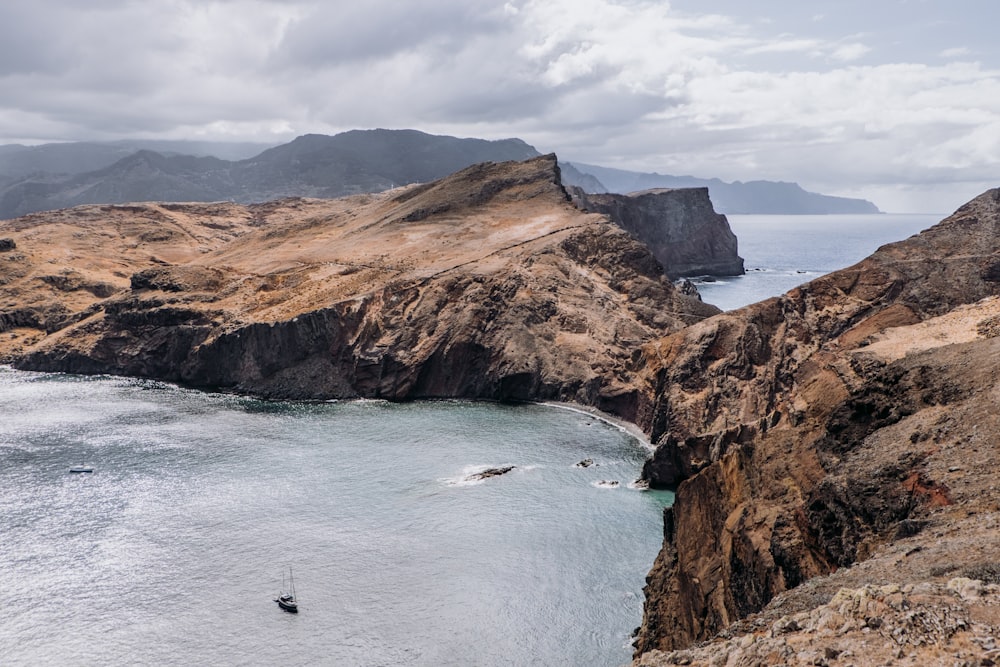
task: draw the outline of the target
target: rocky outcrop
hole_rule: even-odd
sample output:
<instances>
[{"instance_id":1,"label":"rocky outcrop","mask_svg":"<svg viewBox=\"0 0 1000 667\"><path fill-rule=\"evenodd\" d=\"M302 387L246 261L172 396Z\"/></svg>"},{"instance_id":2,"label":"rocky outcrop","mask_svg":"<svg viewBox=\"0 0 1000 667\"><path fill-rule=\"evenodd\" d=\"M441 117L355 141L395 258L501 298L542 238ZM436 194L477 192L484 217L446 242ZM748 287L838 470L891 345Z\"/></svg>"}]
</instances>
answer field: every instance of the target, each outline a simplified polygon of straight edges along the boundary
<instances>
[{"instance_id":1,"label":"rocky outcrop","mask_svg":"<svg viewBox=\"0 0 1000 667\"><path fill-rule=\"evenodd\" d=\"M829 600L840 586L935 583L974 563L1000 563L1000 547L990 535L1000 516L1000 493L991 473L1000 462L994 435L1000 427L994 409L1000 349L989 325L1000 311L1000 191L990 191L923 234L883 248L859 264L811 282L779 298L713 317L643 348L648 401L637 415L658 443L656 453L644 472L652 485L676 486L676 503L665 514L665 543L647 580L645 617L637 641L637 654L680 649L697 642L741 633L759 638L760 627L736 623L780 604L786 612L813 609Z\"/></svg>"},{"instance_id":2,"label":"rocky outcrop","mask_svg":"<svg viewBox=\"0 0 1000 667\"><path fill-rule=\"evenodd\" d=\"M694 648L669 652L651 651L636 661L636 667L665 667L671 665L733 665L746 666L887 665L899 660L921 665L993 665L1000 656L995 623L990 621L1000 612L1000 586L968 577L956 577L944 583L866 585L859 588L842 588L829 601L814 608L771 620L757 619L756 631Z\"/></svg>"},{"instance_id":3,"label":"rocky outcrop","mask_svg":"<svg viewBox=\"0 0 1000 667\"><path fill-rule=\"evenodd\" d=\"M488 468L482 471L469 475L466 479L466 481L480 481L495 477L502 476L515 469L516 466L510 466L494 467Z\"/></svg>"},{"instance_id":4,"label":"rocky outcrop","mask_svg":"<svg viewBox=\"0 0 1000 667\"><path fill-rule=\"evenodd\" d=\"M726 217L715 212L707 188L665 189L651 190L624 195L612 194L586 194L579 188L570 190L579 206L586 210L604 213L650 248L670 276L677 277L704 275L740 275L744 273L743 260L738 256L736 235L731 231Z\"/></svg>"},{"instance_id":5,"label":"rocky outcrop","mask_svg":"<svg viewBox=\"0 0 1000 667\"><path fill-rule=\"evenodd\" d=\"M443 180L386 193L333 200L289 200L247 207L235 204L86 207L3 222L1 233L17 240L18 255L8 257L14 279L0 287L4 303L52 303L63 309L61 318L21 309L0 311L0 320L13 337L0 337L0 353L16 367L78 373L109 373L158 378L201 387L221 387L265 396L300 398L379 397L398 400L431 397L466 397L508 400L572 400L633 418L638 405L635 360L639 346L719 311L675 290L649 251L601 214L586 214L573 207L561 185L554 155L523 162L475 165ZM104 284L106 292L62 289L44 275L72 275L79 284Z\"/></svg>"}]
</instances>

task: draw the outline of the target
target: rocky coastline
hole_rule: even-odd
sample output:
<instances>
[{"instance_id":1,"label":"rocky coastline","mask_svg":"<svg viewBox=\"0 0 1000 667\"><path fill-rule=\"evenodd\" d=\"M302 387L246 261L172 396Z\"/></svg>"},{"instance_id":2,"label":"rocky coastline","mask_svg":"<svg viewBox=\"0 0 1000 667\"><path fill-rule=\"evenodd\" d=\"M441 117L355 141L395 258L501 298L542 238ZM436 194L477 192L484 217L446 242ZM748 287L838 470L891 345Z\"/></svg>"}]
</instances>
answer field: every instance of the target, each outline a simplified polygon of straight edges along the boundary
<instances>
[{"instance_id":1,"label":"rocky coastline","mask_svg":"<svg viewBox=\"0 0 1000 667\"><path fill-rule=\"evenodd\" d=\"M293 199L252 206L233 204L147 204L85 207L31 215L2 223L18 250L6 254L7 279L0 291L8 307L0 312L0 357L19 368L77 373L109 373L158 378L197 387L223 388L274 398L386 398L396 400L445 397L570 401L631 418L639 400L632 382L634 355L641 345L719 311L675 289L652 253L604 215L579 211L563 189L555 155L525 161L476 165L433 183L334 200Z\"/></svg>"},{"instance_id":2,"label":"rocky coastline","mask_svg":"<svg viewBox=\"0 0 1000 667\"><path fill-rule=\"evenodd\" d=\"M676 488L676 504L664 514L664 545L647 579L645 617L636 638L636 664L836 664L862 664L867 650L920 665L993 656L977 636L1000 625L995 598L1000 580L1000 492L993 476L999 462L996 376L1000 378L1000 190L984 194L932 229L881 249L867 260L764 302L725 314L674 287L670 278L689 270L650 250L657 242L622 224L674 206L703 211L703 193L659 192L613 201L613 214L573 199L562 186L555 155L521 162L476 165L437 182L333 200L290 199L250 206L231 203L87 206L0 221L0 361L25 369L140 376L277 398L474 398L563 402L599 410L639 427L656 447L643 475L649 485ZM918 637L908 613L950 608L965 624L905 645L899 637ZM900 612L887 638L860 608ZM716 239L730 259L736 255L724 232ZM705 228L724 229L718 215Z\"/></svg>"},{"instance_id":3,"label":"rocky coastline","mask_svg":"<svg viewBox=\"0 0 1000 667\"><path fill-rule=\"evenodd\" d=\"M640 420L658 447L644 473L651 484L676 487L676 504L665 513L665 543L647 580L645 618L637 637L637 664L820 664L868 664L874 654L905 664L991 664L998 654L978 639L1000 628L997 591L1000 551L995 531L1000 515L1000 492L993 473L1000 463L996 399L1000 274L1000 190L981 195L935 227L909 239L882 247L872 257L773 299L703 321L644 348L648 404L640 408ZM930 635L899 624L888 636L862 623L836 629L813 618L836 606L837 598L868 587L896 587L908 600L899 617L940 618L939 609L964 607L969 600L941 592L955 578L976 580L975 621ZM935 603L917 601L932 593Z\"/></svg>"}]
</instances>

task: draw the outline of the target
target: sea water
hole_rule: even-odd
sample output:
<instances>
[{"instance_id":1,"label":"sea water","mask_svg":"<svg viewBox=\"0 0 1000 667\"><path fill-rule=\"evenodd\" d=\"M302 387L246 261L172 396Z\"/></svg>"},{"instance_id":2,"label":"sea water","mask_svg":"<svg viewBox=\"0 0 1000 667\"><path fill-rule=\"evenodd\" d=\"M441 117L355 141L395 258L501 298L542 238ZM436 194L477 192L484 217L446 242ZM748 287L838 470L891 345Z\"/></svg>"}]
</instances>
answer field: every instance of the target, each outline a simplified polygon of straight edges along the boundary
<instances>
[{"instance_id":1,"label":"sea water","mask_svg":"<svg viewBox=\"0 0 1000 667\"><path fill-rule=\"evenodd\" d=\"M934 225L946 216L933 214L880 214L876 215L727 215L729 223L738 240L738 252L745 259L746 275L734 277L704 277L693 280L704 300L725 310L731 310L775 296L830 272L847 267L867 257L884 244L902 240Z\"/></svg>"},{"instance_id":2,"label":"sea water","mask_svg":"<svg viewBox=\"0 0 1000 667\"><path fill-rule=\"evenodd\" d=\"M327 403L268 402L129 379L38 374L0 368L0 665L621 665L631 658L630 633L641 622L642 586L662 540L662 509L672 496L634 488L648 449L623 430L585 413L547 406L452 402L397 404L374 401ZM283 613L274 602L289 567L293 573L301 613ZM510 466L511 472L478 481L473 474L487 468ZM92 474L71 474L72 465L92 465Z\"/></svg>"}]
</instances>

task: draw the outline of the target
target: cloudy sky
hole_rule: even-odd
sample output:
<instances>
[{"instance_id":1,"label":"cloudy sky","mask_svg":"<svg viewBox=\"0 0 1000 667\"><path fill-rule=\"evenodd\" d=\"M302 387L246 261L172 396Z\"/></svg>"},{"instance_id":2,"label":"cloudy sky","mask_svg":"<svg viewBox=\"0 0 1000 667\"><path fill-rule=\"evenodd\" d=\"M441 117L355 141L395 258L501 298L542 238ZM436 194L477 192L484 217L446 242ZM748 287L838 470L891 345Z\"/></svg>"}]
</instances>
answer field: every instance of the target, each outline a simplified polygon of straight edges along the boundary
<instances>
[{"instance_id":1,"label":"cloudy sky","mask_svg":"<svg viewBox=\"0 0 1000 667\"><path fill-rule=\"evenodd\" d=\"M128 138L222 139L281 142L309 132L330 134L354 128L414 128L433 133L490 138L518 137L563 159L637 170L735 180L793 180L814 191L873 199L883 210L946 213L1000 181L1000 48L995 33L1000 6L995 0L754 0L87 0L4 0L0 8L0 144Z\"/></svg>"}]
</instances>

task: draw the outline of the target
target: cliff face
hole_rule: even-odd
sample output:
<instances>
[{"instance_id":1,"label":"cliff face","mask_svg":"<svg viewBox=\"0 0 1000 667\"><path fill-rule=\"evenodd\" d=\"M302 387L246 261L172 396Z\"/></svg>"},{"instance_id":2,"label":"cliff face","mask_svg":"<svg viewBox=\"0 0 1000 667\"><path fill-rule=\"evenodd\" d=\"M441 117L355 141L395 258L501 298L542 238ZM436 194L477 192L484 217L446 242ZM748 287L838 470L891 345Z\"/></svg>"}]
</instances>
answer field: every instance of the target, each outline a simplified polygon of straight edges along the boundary
<instances>
[{"instance_id":1,"label":"cliff face","mask_svg":"<svg viewBox=\"0 0 1000 667\"><path fill-rule=\"evenodd\" d=\"M737 239L731 230L725 216L715 212L707 188L696 188L648 190L627 195L611 194L585 194L579 187L571 191L581 207L587 210L604 213L648 246L671 277L706 275L740 275L744 273L743 260L738 256Z\"/></svg>"},{"instance_id":2,"label":"cliff face","mask_svg":"<svg viewBox=\"0 0 1000 667\"><path fill-rule=\"evenodd\" d=\"M457 397L570 400L600 408L643 426L659 446L643 473L653 485L678 486L675 506L664 514L665 542L648 579L646 609L637 647L644 665L742 654L750 664L793 664L793 645L815 644L813 637L796 635L843 617L871 649L895 645L914 617L949 630L932 641L972 643L1000 632L1000 588L993 608L988 584L1000 582L1000 491L996 485L1000 342L1000 190L978 198L936 227L778 298L725 314L675 291L652 253L604 215L582 212L568 200L553 155L521 163L480 164L433 183L337 200L286 200L264 204L152 204L83 207L0 222L0 361L31 369L144 376L277 397ZM931 608L879 627L877 609L917 604L931 590L947 613L954 578L980 581L986 606L964 605L963 625L934 624ZM701 653L662 654L726 632ZM835 609L829 606L839 588L857 592Z\"/></svg>"},{"instance_id":3,"label":"cliff face","mask_svg":"<svg viewBox=\"0 0 1000 667\"><path fill-rule=\"evenodd\" d=\"M778 298L708 319L643 348L648 400L638 414L659 445L644 473L653 485L678 486L675 505L665 515L665 543L647 580L645 616L636 647L645 664L672 664L673 659L708 662L711 649L664 656L654 651L678 649L727 631L725 636L747 635L727 645L734 655L761 639L772 641L774 652L752 664L796 664L792 633L806 627L771 628L779 615L818 609L840 588L870 585L940 586L956 575L988 580L1000 557L994 530L1000 518L1000 492L992 476L999 463L996 377L1000 377L1000 191L990 191L923 234L882 248L860 264L823 277ZM880 637L874 621L865 642L898 642L899 638ZM733 625L754 613L755 622Z\"/></svg>"},{"instance_id":4,"label":"cliff face","mask_svg":"<svg viewBox=\"0 0 1000 667\"><path fill-rule=\"evenodd\" d=\"M675 291L650 252L603 216L577 211L561 187L554 155L523 162L477 165L435 183L335 200L286 200L258 206L170 204L77 208L0 223L0 236L10 237L17 249L2 255L6 280L0 287L0 354L19 368L82 373L111 373L160 378L196 386L223 387L274 397L462 397L573 400L632 417L637 406L634 355L640 345L719 311Z\"/></svg>"}]
</instances>

